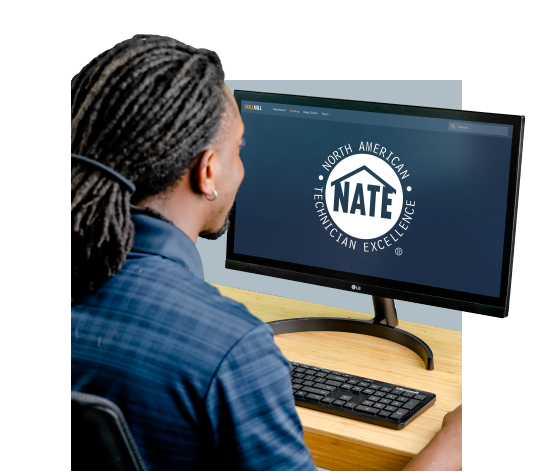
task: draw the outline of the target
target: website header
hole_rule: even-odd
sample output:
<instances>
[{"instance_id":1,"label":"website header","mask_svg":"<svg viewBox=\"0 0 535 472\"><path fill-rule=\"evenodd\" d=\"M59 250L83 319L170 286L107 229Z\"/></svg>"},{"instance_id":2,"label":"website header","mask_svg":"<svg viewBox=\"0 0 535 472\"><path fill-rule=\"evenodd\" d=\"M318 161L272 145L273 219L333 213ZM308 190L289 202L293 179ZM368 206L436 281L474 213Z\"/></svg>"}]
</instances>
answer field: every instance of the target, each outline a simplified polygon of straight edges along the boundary
<instances>
[{"instance_id":1,"label":"website header","mask_svg":"<svg viewBox=\"0 0 535 472\"><path fill-rule=\"evenodd\" d=\"M307 119L360 124L376 126L394 127L445 132L458 132L466 134L484 135L498 137L512 138L513 126L509 125L469 122L458 122L446 119L391 114L315 107L260 102L242 101L242 113L255 113L259 114L281 116L299 119Z\"/></svg>"}]
</instances>

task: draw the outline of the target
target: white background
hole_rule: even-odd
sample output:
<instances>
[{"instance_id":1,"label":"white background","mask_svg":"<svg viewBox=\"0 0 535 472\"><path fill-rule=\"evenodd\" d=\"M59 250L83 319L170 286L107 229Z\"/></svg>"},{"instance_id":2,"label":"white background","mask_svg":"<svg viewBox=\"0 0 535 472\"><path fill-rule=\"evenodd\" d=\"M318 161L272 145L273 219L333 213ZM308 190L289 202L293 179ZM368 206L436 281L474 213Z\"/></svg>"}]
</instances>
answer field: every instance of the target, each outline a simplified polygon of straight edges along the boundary
<instances>
[{"instance_id":1,"label":"white background","mask_svg":"<svg viewBox=\"0 0 535 472\"><path fill-rule=\"evenodd\" d=\"M531 469L535 409L532 401L533 299L533 204L535 184L533 148L533 26L526 2L311 2L285 1L261 2L113 2L19 2L17 7L2 7L1 21L2 53L1 95L2 113L2 168L0 175L2 202L2 290L0 313L2 380L2 415L0 421L3 469L70 470L69 382L70 378L69 273L69 222L68 211L69 165L65 162L69 138L69 79L97 54L137 32L168 35L192 45L218 51L228 79L463 79L463 109L527 116L510 313L508 320L465 314L463 320L464 470L497 470Z\"/></svg>"}]
</instances>

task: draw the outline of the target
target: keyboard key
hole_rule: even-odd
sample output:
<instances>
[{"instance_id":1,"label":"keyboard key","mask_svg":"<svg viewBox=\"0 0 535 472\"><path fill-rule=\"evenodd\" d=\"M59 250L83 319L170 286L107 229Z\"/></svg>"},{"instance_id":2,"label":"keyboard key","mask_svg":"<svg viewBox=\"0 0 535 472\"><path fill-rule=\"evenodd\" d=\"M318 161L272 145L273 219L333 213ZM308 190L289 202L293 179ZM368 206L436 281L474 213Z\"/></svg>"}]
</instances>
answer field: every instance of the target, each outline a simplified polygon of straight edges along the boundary
<instances>
[{"instance_id":1,"label":"keyboard key","mask_svg":"<svg viewBox=\"0 0 535 472\"><path fill-rule=\"evenodd\" d=\"M381 411L379 414L379 416L387 417L391 416L392 413L388 411Z\"/></svg>"},{"instance_id":2,"label":"keyboard key","mask_svg":"<svg viewBox=\"0 0 535 472\"><path fill-rule=\"evenodd\" d=\"M298 391L294 394L297 396L301 396L303 397L307 395L307 392L302 391Z\"/></svg>"},{"instance_id":3,"label":"keyboard key","mask_svg":"<svg viewBox=\"0 0 535 472\"><path fill-rule=\"evenodd\" d=\"M305 371L305 374L312 375L310 374L315 374L316 372L316 371L312 369L309 369Z\"/></svg>"},{"instance_id":4,"label":"keyboard key","mask_svg":"<svg viewBox=\"0 0 535 472\"><path fill-rule=\"evenodd\" d=\"M311 393L309 393L306 395L306 399L307 398L313 399L319 401L323 399L323 397L324 396Z\"/></svg>"},{"instance_id":5,"label":"keyboard key","mask_svg":"<svg viewBox=\"0 0 535 472\"><path fill-rule=\"evenodd\" d=\"M330 385L337 387L338 387L343 383L341 382L340 382L332 380L327 380L325 383L325 384Z\"/></svg>"},{"instance_id":6,"label":"keyboard key","mask_svg":"<svg viewBox=\"0 0 535 472\"><path fill-rule=\"evenodd\" d=\"M309 366L309 370L313 370L317 372L321 370L317 367L311 366Z\"/></svg>"},{"instance_id":7,"label":"keyboard key","mask_svg":"<svg viewBox=\"0 0 535 472\"><path fill-rule=\"evenodd\" d=\"M387 387L383 387L379 390L383 392L389 393L392 389Z\"/></svg>"},{"instance_id":8,"label":"keyboard key","mask_svg":"<svg viewBox=\"0 0 535 472\"><path fill-rule=\"evenodd\" d=\"M403 403L397 401L393 401L391 405L391 406L398 407L402 407L403 405Z\"/></svg>"},{"instance_id":9,"label":"keyboard key","mask_svg":"<svg viewBox=\"0 0 535 472\"><path fill-rule=\"evenodd\" d=\"M310 381L306 381L301 385L308 386L313 386L314 384L314 382Z\"/></svg>"},{"instance_id":10,"label":"keyboard key","mask_svg":"<svg viewBox=\"0 0 535 472\"><path fill-rule=\"evenodd\" d=\"M399 409L389 417L392 419L400 419L410 410L403 409Z\"/></svg>"},{"instance_id":11,"label":"keyboard key","mask_svg":"<svg viewBox=\"0 0 535 472\"><path fill-rule=\"evenodd\" d=\"M398 402L402 402L404 403L410 400L409 399L408 397L401 396L400 395L397 399Z\"/></svg>"},{"instance_id":12,"label":"keyboard key","mask_svg":"<svg viewBox=\"0 0 535 472\"><path fill-rule=\"evenodd\" d=\"M356 392L360 392L365 389L362 387L361 387L356 386L352 388L352 391Z\"/></svg>"},{"instance_id":13,"label":"keyboard key","mask_svg":"<svg viewBox=\"0 0 535 472\"><path fill-rule=\"evenodd\" d=\"M328 374L323 372L318 372L317 374L316 372L316 377L318 377L322 378L326 376Z\"/></svg>"},{"instance_id":14,"label":"keyboard key","mask_svg":"<svg viewBox=\"0 0 535 472\"><path fill-rule=\"evenodd\" d=\"M337 400L332 403L334 405L342 406L345 405L346 402L341 400Z\"/></svg>"},{"instance_id":15,"label":"keyboard key","mask_svg":"<svg viewBox=\"0 0 535 472\"><path fill-rule=\"evenodd\" d=\"M347 384L345 383L341 385L340 388L344 389L348 389L348 390L352 388L353 386L351 384Z\"/></svg>"},{"instance_id":16,"label":"keyboard key","mask_svg":"<svg viewBox=\"0 0 535 472\"><path fill-rule=\"evenodd\" d=\"M376 414L381 410L367 406L360 405L355 408L355 409L360 411L372 414Z\"/></svg>"},{"instance_id":17,"label":"keyboard key","mask_svg":"<svg viewBox=\"0 0 535 472\"><path fill-rule=\"evenodd\" d=\"M326 403L331 403L335 401L336 400L332 397L326 397L319 401Z\"/></svg>"},{"instance_id":18,"label":"keyboard key","mask_svg":"<svg viewBox=\"0 0 535 472\"><path fill-rule=\"evenodd\" d=\"M379 390L381 389L381 386L377 384L373 384L369 387L372 389Z\"/></svg>"},{"instance_id":19,"label":"keyboard key","mask_svg":"<svg viewBox=\"0 0 535 472\"><path fill-rule=\"evenodd\" d=\"M419 404L422 403L418 400L410 400L403 405L403 408L405 408L409 410L411 410Z\"/></svg>"},{"instance_id":20,"label":"keyboard key","mask_svg":"<svg viewBox=\"0 0 535 472\"><path fill-rule=\"evenodd\" d=\"M315 380L315 376L311 375L308 375L303 378L306 380Z\"/></svg>"},{"instance_id":21,"label":"keyboard key","mask_svg":"<svg viewBox=\"0 0 535 472\"><path fill-rule=\"evenodd\" d=\"M349 401L353 398L354 397L352 397L348 395L342 395L340 398L340 400Z\"/></svg>"},{"instance_id":22,"label":"keyboard key","mask_svg":"<svg viewBox=\"0 0 535 472\"><path fill-rule=\"evenodd\" d=\"M295 379L291 382L294 384L299 384L303 383L303 379L301 379L297 378L299 379Z\"/></svg>"},{"instance_id":23,"label":"keyboard key","mask_svg":"<svg viewBox=\"0 0 535 472\"><path fill-rule=\"evenodd\" d=\"M310 387L303 387L302 390L307 392L316 394L324 396L329 394L330 392L331 391L316 388Z\"/></svg>"},{"instance_id":24,"label":"keyboard key","mask_svg":"<svg viewBox=\"0 0 535 472\"><path fill-rule=\"evenodd\" d=\"M371 396L367 399L370 401L377 402L381 399L379 397L375 396Z\"/></svg>"},{"instance_id":25,"label":"keyboard key","mask_svg":"<svg viewBox=\"0 0 535 472\"><path fill-rule=\"evenodd\" d=\"M378 402L381 403L388 405L393 401L391 400L389 400L385 398L383 398Z\"/></svg>"},{"instance_id":26,"label":"keyboard key","mask_svg":"<svg viewBox=\"0 0 535 472\"><path fill-rule=\"evenodd\" d=\"M411 392L405 391L404 394L404 396L411 398L415 396L416 394L415 392Z\"/></svg>"},{"instance_id":27,"label":"keyboard key","mask_svg":"<svg viewBox=\"0 0 535 472\"><path fill-rule=\"evenodd\" d=\"M375 402L367 400L362 402L362 405L367 406L373 406L373 405Z\"/></svg>"},{"instance_id":28,"label":"keyboard key","mask_svg":"<svg viewBox=\"0 0 535 472\"><path fill-rule=\"evenodd\" d=\"M346 379L345 377L337 375L334 375L331 374L326 376L326 378L330 380L341 381L339 382L344 383Z\"/></svg>"},{"instance_id":29,"label":"keyboard key","mask_svg":"<svg viewBox=\"0 0 535 472\"><path fill-rule=\"evenodd\" d=\"M328 390L331 392L335 390L336 388L332 386L326 385L321 384L323 383L316 383L315 382L314 387L319 388L326 390Z\"/></svg>"},{"instance_id":30,"label":"keyboard key","mask_svg":"<svg viewBox=\"0 0 535 472\"><path fill-rule=\"evenodd\" d=\"M403 395L404 393L404 391L399 388L395 388L391 393L392 394L399 395Z\"/></svg>"},{"instance_id":31,"label":"keyboard key","mask_svg":"<svg viewBox=\"0 0 535 472\"><path fill-rule=\"evenodd\" d=\"M292 388L298 389L298 391L301 387L301 385L297 384L292 384Z\"/></svg>"},{"instance_id":32,"label":"keyboard key","mask_svg":"<svg viewBox=\"0 0 535 472\"><path fill-rule=\"evenodd\" d=\"M370 394L370 395L375 393L375 390L371 389L366 389L362 392L365 394Z\"/></svg>"},{"instance_id":33,"label":"keyboard key","mask_svg":"<svg viewBox=\"0 0 535 472\"><path fill-rule=\"evenodd\" d=\"M316 383L324 383L326 380L323 378L317 378L317 377L314 379Z\"/></svg>"},{"instance_id":34,"label":"keyboard key","mask_svg":"<svg viewBox=\"0 0 535 472\"><path fill-rule=\"evenodd\" d=\"M371 384L367 382L361 382L359 383L358 384L358 385L363 387L367 387Z\"/></svg>"},{"instance_id":35,"label":"keyboard key","mask_svg":"<svg viewBox=\"0 0 535 472\"><path fill-rule=\"evenodd\" d=\"M392 394L389 394L384 397L391 400L396 400L397 398L397 396Z\"/></svg>"},{"instance_id":36,"label":"keyboard key","mask_svg":"<svg viewBox=\"0 0 535 472\"><path fill-rule=\"evenodd\" d=\"M381 410L386 407L386 405L379 403L375 403L373 406L374 408L381 409Z\"/></svg>"},{"instance_id":37,"label":"keyboard key","mask_svg":"<svg viewBox=\"0 0 535 472\"><path fill-rule=\"evenodd\" d=\"M359 382L358 381L354 379L351 379L346 382L353 385L355 385Z\"/></svg>"},{"instance_id":38,"label":"keyboard key","mask_svg":"<svg viewBox=\"0 0 535 472\"><path fill-rule=\"evenodd\" d=\"M397 408L392 406L386 406L384 409L385 411L394 412L398 409Z\"/></svg>"},{"instance_id":39,"label":"keyboard key","mask_svg":"<svg viewBox=\"0 0 535 472\"><path fill-rule=\"evenodd\" d=\"M320 369L320 372L328 374L332 373L331 372L330 370L322 369Z\"/></svg>"},{"instance_id":40,"label":"keyboard key","mask_svg":"<svg viewBox=\"0 0 535 472\"><path fill-rule=\"evenodd\" d=\"M341 372L333 371L332 374L344 377L349 377L349 375L345 373Z\"/></svg>"},{"instance_id":41,"label":"keyboard key","mask_svg":"<svg viewBox=\"0 0 535 472\"><path fill-rule=\"evenodd\" d=\"M386 393L385 392L377 391L376 391L374 395L380 397L385 397Z\"/></svg>"},{"instance_id":42,"label":"keyboard key","mask_svg":"<svg viewBox=\"0 0 535 472\"><path fill-rule=\"evenodd\" d=\"M292 376L295 378L301 378L305 377L305 374L299 373L297 373Z\"/></svg>"},{"instance_id":43,"label":"keyboard key","mask_svg":"<svg viewBox=\"0 0 535 472\"><path fill-rule=\"evenodd\" d=\"M301 367L297 367L299 368L295 368L295 372L300 373L305 372L306 369Z\"/></svg>"},{"instance_id":44,"label":"keyboard key","mask_svg":"<svg viewBox=\"0 0 535 472\"><path fill-rule=\"evenodd\" d=\"M415 401L416 400L418 400L422 401L426 399L426 396L422 395L418 395L414 396Z\"/></svg>"},{"instance_id":45,"label":"keyboard key","mask_svg":"<svg viewBox=\"0 0 535 472\"><path fill-rule=\"evenodd\" d=\"M357 406L357 403L353 402L347 402L344 406L344 408L352 409L356 407L354 406Z\"/></svg>"}]
</instances>

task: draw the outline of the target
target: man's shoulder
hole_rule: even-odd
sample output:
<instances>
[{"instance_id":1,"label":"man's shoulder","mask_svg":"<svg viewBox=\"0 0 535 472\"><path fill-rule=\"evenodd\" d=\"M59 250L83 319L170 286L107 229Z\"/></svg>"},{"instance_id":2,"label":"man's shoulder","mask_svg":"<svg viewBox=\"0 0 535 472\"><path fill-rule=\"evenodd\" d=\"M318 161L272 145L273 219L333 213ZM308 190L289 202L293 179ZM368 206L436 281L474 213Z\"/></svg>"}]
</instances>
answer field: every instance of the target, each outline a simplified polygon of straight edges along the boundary
<instances>
[{"instance_id":1,"label":"man's shoulder","mask_svg":"<svg viewBox=\"0 0 535 472\"><path fill-rule=\"evenodd\" d=\"M227 321L234 323L232 330L245 332L264 323L253 315L249 311L243 304L222 295L217 288L192 274L185 265L160 257L149 257L139 261L133 260L125 267L125 271L131 276L142 275L133 286L132 289L147 284L157 289L153 295L155 301L161 297L162 310L176 310L189 316L202 315L198 320L207 324L219 326Z\"/></svg>"},{"instance_id":2,"label":"man's shoulder","mask_svg":"<svg viewBox=\"0 0 535 472\"><path fill-rule=\"evenodd\" d=\"M218 289L192 274L186 266L158 256L129 259L123 268L94 294L88 297L84 297L81 303L73 308L74 318L85 317L90 312L100 318L122 324L129 331L147 331L132 334L136 336L149 336L160 344L162 350L177 351L184 348L183 344L187 344L189 350L204 350L216 358L221 356L250 331L264 324L242 304L221 295ZM266 330L271 331L267 325Z\"/></svg>"}]
</instances>

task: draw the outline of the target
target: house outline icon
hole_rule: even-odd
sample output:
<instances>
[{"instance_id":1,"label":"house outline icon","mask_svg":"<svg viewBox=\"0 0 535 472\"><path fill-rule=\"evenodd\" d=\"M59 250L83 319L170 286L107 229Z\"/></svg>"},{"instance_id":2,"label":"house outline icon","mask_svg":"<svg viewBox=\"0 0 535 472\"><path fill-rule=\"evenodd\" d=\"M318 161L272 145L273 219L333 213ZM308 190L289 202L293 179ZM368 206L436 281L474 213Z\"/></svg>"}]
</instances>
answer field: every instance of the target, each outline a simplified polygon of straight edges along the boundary
<instances>
[{"instance_id":1,"label":"house outline icon","mask_svg":"<svg viewBox=\"0 0 535 472\"><path fill-rule=\"evenodd\" d=\"M337 179L331 183L331 186L335 186L335 184L341 185L341 182L365 170L373 177L380 182L383 186L387 188L388 193L396 193L396 189L387 183L380 177L371 170L365 165L364 165L359 168Z\"/></svg>"}]
</instances>

